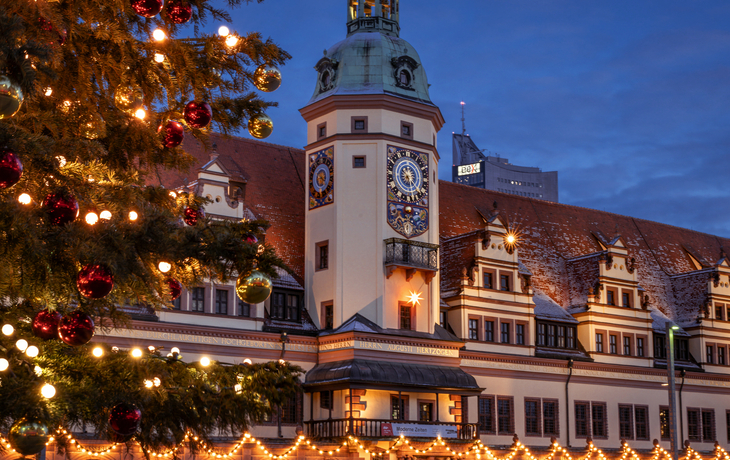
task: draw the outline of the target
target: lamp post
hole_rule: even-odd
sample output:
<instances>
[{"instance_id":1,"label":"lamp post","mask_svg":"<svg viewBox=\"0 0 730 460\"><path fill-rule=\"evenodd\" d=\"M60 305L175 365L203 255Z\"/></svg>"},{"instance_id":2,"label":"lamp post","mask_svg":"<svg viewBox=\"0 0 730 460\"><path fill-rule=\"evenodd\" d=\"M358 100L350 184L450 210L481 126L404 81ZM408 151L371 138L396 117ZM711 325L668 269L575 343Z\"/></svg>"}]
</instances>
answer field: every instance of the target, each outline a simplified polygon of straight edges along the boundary
<instances>
[{"instance_id":1,"label":"lamp post","mask_svg":"<svg viewBox=\"0 0 730 460\"><path fill-rule=\"evenodd\" d=\"M674 345L674 331L680 329L677 325L667 320L665 327L666 335L667 371L669 398L669 413L670 435L672 460L678 460L677 422L676 394L675 389Z\"/></svg>"}]
</instances>

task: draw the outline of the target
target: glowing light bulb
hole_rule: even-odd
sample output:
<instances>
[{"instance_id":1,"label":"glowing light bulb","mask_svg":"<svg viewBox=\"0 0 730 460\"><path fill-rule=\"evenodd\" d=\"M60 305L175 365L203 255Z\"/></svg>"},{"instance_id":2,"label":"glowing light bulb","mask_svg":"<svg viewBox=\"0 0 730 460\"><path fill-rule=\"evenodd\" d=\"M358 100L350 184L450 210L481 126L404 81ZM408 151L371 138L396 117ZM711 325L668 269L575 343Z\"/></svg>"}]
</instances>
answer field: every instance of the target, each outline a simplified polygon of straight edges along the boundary
<instances>
[{"instance_id":1,"label":"glowing light bulb","mask_svg":"<svg viewBox=\"0 0 730 460\"><path fill-rule=\"evenodd\" d=\"M145 380L144 383L145 388L147 388L149 389L153 387L153 382L150 380Z\"/></svg>"},{"instance_id":2,"label":"glowing light bulb","mask_svg":"<svg viewBox=\"0 0 730 460\"><path fill-rule=\"evenodd\" d=\"M176 192L172 191L170 191L169 194L172 198L176 198L177 196Z\"/></svg>"},{"instance_id":3,"label":"glowing light bulb","mask_svg":"<svg viewBox=\"0 0 730 460\"><path fill-rule=\"evenodd\" d=\"M279 364L281 365L285 365L286 363L287 362L283 359L279 359Z\"/></svg>"},{"instance_id":4,"label":"glowing light bulb","mask_svg":"<svg viewBox=\"0 0 730 460\"><path fill-rule=\"evenodd\" d=\"M25 351L26 355L32 358L34 358L38 356L39 352L39 350L37 346L32 345L27 347Z\"/></svg>"},{"instance_id":5,"label":"glowing light bulb","mask_svg":"<svg viewBox=\"0 0 730 460\"><path fill-rule=\"evenodd\" d=\"M248 358L244 359L243 363L249 365L253 364L252 363L252 360Z\"/></svg>"},{"instance_id":6,"label":"glowing light bulb","mask_svg":"<svg viewBox=\"0 0 730 460\"><path fill-rule=\"evenodd\" d=\"M130 211L129 214L129 220L132 221L136 221L138 218L138 213L134 211Z\"/></svg>"},{"instance_id":7,"label":"glowing light bulb","mask_svg":"<svg viewBox=\"0 0 730 460\"><path fill-rule=\"evenodd\" d=\"M28 342L24 339L19 339L16 343L16 347L22 352L24 352L28 347Z\"/></svg>"},{"instance_id":8,"label":"glowing light bulb","mask_svg":"<svg viewBox=\"0 0 730 460\"><path fill-rule=\"evenodd\" d=\"M166 33L162 30L158 28L153 31L153 38L157 41L163 41L167 38Z\"/></svg>"},{"instance_id":9,"label":"glowing light bulb","mask_svg":"<svg viewBox=\"0 0 730 460\"><path fill-rule=\"evenodd\" d=\"M8 369L9 365L9 364L8 360L4 358L0 358L0 371L4 371Z\"/></svg>"},{"instance_id":10,"label":"glowing light bulb","mask_svg":"<svg viewBox=\"0 0 730 460\"><path fill-rule=\"evenodd\" d=\"M210 359L207 357L202 357L200 360L200 364L205 367L209 366L211 363Z\"/></svg>"},{"instance_id":11,"label":"glowing light bulb","mask_svg":"<svg viewBox=\"0 0 730 460\"><path fill-rule=\"evenodd\" d=\"M171 269L171 264L167 262L163 261L158 264L158 269L163 273L168 273Z\"/></svg>"},{"instance_id":12,"label":"glowing light bulb","mask_svg":"<svg viewBox=\"0 0 730 460\"><path fill-rule=\"evenodd\" d=\"M110 220L112 216L111 212L107 210L105 210L100 213L99 217L104 220Z\"/></svg>"},{"instance_id":13,"label":"glowing light bulb","mask_svg":"<svg viewBox=\"0 0 730 460\"><path fill-rule=\"evenodd\" d=\"M50 384L45 384L41 389L41 393L44 398L49 399L54 397L56 393L56 390L54 386Z\"/></svg>"},{"instance_id":14,"label":"glowing light bulb","mask_svg":"<svg viewBox=\"0 0 730 460\"><path fill-rule=\"evenodd\" d=\"M94 212L90 212L86 214L85 219L86 223L90 225L94 225L98 222L99 218L99 216Z\"/></svg>"},{"instance_id":15,"label":"glowing light bulb","mask_svg":"<svg viewBox=\"0 0 730 460\"><path fill-rule=\"evenodd\" d=\"M25 193L22 193L18 198L19 203L26 205L31 204L32 200L29 194Z\"/></svg>"},{"instance_id":16,"label":"glowing light bulb","mask_svg":"<svg viewBox=\"0 0 730 460\"><path fill-rule=\"evenodd\" d=\"M136 110L134 116L139 119L142 120L144 120L146 116L146 111L142 108L140 108Z\"/></svg>"},{"instance_id":17,"label":"glowing light bulb","mask_svg":"<svg viewBox=\"0 0 730 460\"><path fill-rule=\"evenodd\" d=\"M218 34L222 37L228 36L230 32L228 27L226 26L220 26L218 30Z\"/></svg>"},{"instance_id":18,"label":"glowing light bulb","mask_svg":"<svg viewBox=\"0 0 730 460\"><path fill-rule=\"evenodd\" d=\"M34 371L35 375L39 377L42 376L43 370L42 368L36 365L34 368Z\"/></svg>"},{"instance_id":19,"label":"glowing light bulb","mask_svg":"<svg viewBox=\"0 0 730 460\"><path fill-rule=\"evenodd\" d=\"M51 87L47 87L44 93L46 97L48 97L52 95L53 91Z\"/></svg>"},{"instance_id":20,"label":"glowing light bulb","mask_svg":"<svg viewBox=\"0 0 730 460\"><path fill-rule=\"evenodd\" d=\"M99 347L95 347L92 351L92 354L93 356L98 358L103 356L104 352L103 348Z\"/></svg>"},{"instance_id":21,"label":"glowing light bulb","mask_svg":"<svg viewBox=\"0 0 730 460\"><path fill-rule=\"evenodd\" d=\"M2 328L2 333L7 336L9 336L13 334L14 332L14 328L13 326L9 324L5 324Z\"/></svg>"},{"instance_id":22,"label":"glowing light bulb","mask_svg":"<svg viewBox=\"0 0 730 460\"><path fill-rule=\"evenodd\" d=\"M180 353L180 349L178 347L174 347L171 349L171 353L175 354L179 354Z\"/></svg>"},{"instance_id":23,"label":"glowing light bulb","mask_svg":"<svg viewBox=\"0 0 730 460\"><path fill-rule=\"evenodd\" d=\"M142 350L138 348L136 348L131 351L131 356L134 358L138 358L142 357Z\"/></svg>"},{"instance_id":24,"label":"glowing light bulb","mask_svg":"<svg viewBox=\"0 0 730 460\"><path fill-rule=\"evenodd\" d=\"M59 163L59 167L64 167L67 163L66 157L58 155L60 156L56 156L55 158Z\"/></svg>"},{"instance_id":25,"label":"glowing light bulb","mask_svg":"<svg viewBox=\"0 0 730 460\"><path fill-rule=\"evenodd\" d=\"M156 350L156 348L154 346L150 345L149 347L148 345L148 350L150 353L154 353Z\"/></svg>"},{"instance_id":26,"label":"glowing light bulb","mask_svg":"<svg viewBox=\"0 0 730 460\"><path fill-rule=\"evenodd\" d=\"M163 63L165 60L165 55L160 53L155 53L154 60L158 63Z\"/></svg>"},{"instance_id":27,"label":"glowing light bulb","mask_svg":"<svg viewBox=\"0 0 730 460\"><path fill-rule=\"evenodd\" d=\"M233 47L236 46L239 40L236 36L231 34L227 36L225 40L225 44L229 47Z\"/></svg>"},{"instance_id":28,"label":"glowing light bulb","mask_svg":"<svg viewBox=\"0 0 730 460\"><path fill-rule=\"evenodd\" d=\"M161 385L161 381L159 377L156 377L153 379L153 383L155 387L159 387Z\"/></svg>"}]
</instances>

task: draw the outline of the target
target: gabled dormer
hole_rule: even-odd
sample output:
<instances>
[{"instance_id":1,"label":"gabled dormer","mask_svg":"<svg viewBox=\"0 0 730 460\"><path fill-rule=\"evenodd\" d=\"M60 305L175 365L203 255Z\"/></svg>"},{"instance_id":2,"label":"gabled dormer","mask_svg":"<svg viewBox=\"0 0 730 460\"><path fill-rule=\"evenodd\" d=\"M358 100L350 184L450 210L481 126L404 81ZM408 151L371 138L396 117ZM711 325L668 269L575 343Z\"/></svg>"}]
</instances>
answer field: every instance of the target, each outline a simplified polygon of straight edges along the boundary
<instances>
[{"instance_id":1,"label":"gabled dormer","mask_svg":"<svg viewBox=\"0 0 730 460\"><path fill-rule=\"evenodd\" d=\"M213 202L205 206L206 213L210 216L220 218L255 219L256 217L249 209L242 205L245 192L246 179L233 174L225 165L223 160L218 154L214 143L210 156L210 160L199 168L197 172L197 180L188 186L196 194L207 198Z\"/></svg>"}]
</instances>

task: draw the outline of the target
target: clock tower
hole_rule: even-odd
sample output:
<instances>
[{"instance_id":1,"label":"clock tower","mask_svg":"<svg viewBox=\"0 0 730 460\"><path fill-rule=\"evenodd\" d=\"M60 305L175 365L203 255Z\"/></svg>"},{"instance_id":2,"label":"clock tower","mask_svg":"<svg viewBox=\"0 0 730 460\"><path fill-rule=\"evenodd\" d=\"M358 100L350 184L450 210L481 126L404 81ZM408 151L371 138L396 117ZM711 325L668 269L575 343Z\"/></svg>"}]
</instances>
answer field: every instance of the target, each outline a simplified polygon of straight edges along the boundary
<instances>
[{"instance_id":1,"label":"clock tower","mask_svg":"<svg viewBox=\"0 0 730 460\"><path fill-rule=\"evenodd\" d=\"M430 100L426 75L416 50L399 36L399 0L348 0L347 37L328 49L316 64L317 78L313 96L300 112L308 124L306 154L308 190L306 195L305 278L309 313L322 329L335 328L358 313L383 328L432 332L439 319L438 248L438 169L437 134L444 122L441 112Z\"/></svg>"}]
</instances>

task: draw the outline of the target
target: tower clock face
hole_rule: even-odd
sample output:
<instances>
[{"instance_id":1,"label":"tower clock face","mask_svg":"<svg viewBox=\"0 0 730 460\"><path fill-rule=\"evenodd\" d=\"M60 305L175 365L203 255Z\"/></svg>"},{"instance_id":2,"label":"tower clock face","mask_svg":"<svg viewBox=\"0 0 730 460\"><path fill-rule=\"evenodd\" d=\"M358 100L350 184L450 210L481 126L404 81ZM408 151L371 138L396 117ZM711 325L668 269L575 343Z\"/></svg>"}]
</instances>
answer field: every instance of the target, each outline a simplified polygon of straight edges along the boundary
<instances>
[{"instance_id":1,"label":"tower clock face","mask_svg":"<svg viewBox=\"0 0 730 460\"><path fill-rule=\"evenodd\" d=\"M388 145L387 169L388 213L388 222L395 231L407 238L415 237L422 234L428 229L429 219L429 158L428 154Z\"/></svg>"},{"instance_id":2,"label":"tower clock face","mask_svg":"<svg viewBox=\"0 0 730 460\"><path fill-rule=\"evenodd\" d=\"M314 209L334 202L334 148L331 147L309 155L309 210Z\"/></svg>"}]
</instances>

